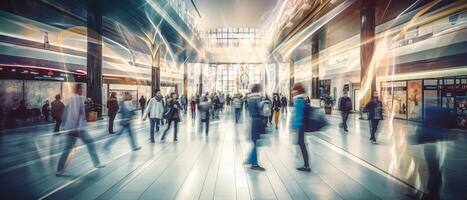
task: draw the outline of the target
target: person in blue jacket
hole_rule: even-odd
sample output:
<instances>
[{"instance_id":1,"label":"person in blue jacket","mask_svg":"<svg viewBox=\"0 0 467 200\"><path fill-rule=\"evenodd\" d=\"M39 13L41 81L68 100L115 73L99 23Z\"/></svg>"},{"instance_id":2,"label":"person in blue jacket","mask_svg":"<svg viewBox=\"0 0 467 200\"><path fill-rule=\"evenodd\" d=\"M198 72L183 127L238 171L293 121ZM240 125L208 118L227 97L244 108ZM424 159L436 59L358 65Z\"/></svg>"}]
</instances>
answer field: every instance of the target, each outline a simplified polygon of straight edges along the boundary
<instances>
[{"instance_id":1,"label":"person in blue jacket","mask_svg":"<svg viewBox=\"0 0 467 200\"><path fill-rule=\"evenodd\" d=\"M260 135L264 133L265 129L265 125L263 119L265 118L261 114L260 105L262 98L261 93L260 95L261 89L261 84L253 84L251 90L252 93L248 96L248 109L251 119L251 140L253 144L253 148L252 149L247 163L252 165L250 169L264 171L262 170L266 170L258 164L258 157L257 152L258 140L260 139Z\"/></svg>"},{"instance_id":2,"label":"person in blue jacket","mask_svg":"<svg viewBox=\"0 0 467 200\"><path fill-rule=\"evenodd\" d=\"M309 164L309 160L308 151L307 152L304 136L304 130L305 116L306 106L310 106L306 103L305 98L305 90L302 84L298 83L293 86L292 90L292 94L294 97L294 105L295 107L292 120L292 127L293 129L298 131L297 145L298 144L299 145L302 155L304 163L304 166L297 168L297 170L309 172L311 169Z\"/></svg>"}]
</instances>

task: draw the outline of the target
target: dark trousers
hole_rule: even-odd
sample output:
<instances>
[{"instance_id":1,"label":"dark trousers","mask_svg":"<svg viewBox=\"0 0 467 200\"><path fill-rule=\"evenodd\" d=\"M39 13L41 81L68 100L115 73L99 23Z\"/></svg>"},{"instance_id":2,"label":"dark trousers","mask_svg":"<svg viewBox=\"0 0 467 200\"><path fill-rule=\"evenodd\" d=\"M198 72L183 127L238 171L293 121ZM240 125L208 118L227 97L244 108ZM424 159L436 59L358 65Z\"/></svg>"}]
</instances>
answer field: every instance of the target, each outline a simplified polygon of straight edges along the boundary
<instances>
[{"instance_id":1,"label":"dark trousers","mask_svg":"<svg viewBox=\"0 0 467 200\"><path fill-rule=\"evenodd\" d=\"M258 164L258 157L257 148L257 144L256 140L252 140L253 146L249 155L248 159L248 163L254 166L257 166Z\"/></svg>"},{"instance_id":2,"label":"dark trousers","mask_svg":"<svg viewBox=\"0 0 467 200\"><path fill-rule=\"evenodd\" d=\"M150 140L153 141L154 141L154 128L156 128L156 132L159 132L159 128L161 119L155 118L150 118Z\"/></svg>"},{"instance_id":3,"label":"dark trousers","mask_svg":"<svg viewBox=\"0 0 467 200\"><path fill-rule=\"evenodd\" d=\"M195 119L196 114L196 110L195 109L191 109L192 119Z\"/></svg>"},{"instance_id":4,"label":"dark trousers","mask_svg":"<svg viewBox=\"0 0 467 200\"><path fill-rule=\"evenodd\" d=\"M209 117L208 117L204 120L205 126L205 134L207 135L209 132Z\"/></svg>"},{"instance_id":5,"label":"dark trousers","mask_svg":"<svg viewBox=\"0 0 467 200\"><path fill-rule=\"evenodd\" d=\"M143 104L141 107L141 118L143 115L145 110L145 106Z\"/></svg>"},{"instance_id":6,"label":"dark trousers","mask_svg":"<svg viewBox=\"0 0 467 200\"><path fill-rule=\"evenodd\" d=\"M241 109L242 108L235 108L235 120L237 124L238 122L240 117Z\"/></svg>"},{"instance_id":7,"label":"dark trousers","mask_svg":"<svg viewBox=\"0 0 467 200\"><path fill-rule=\"evenodd\" d=\"M174 124L174 140L177 139L178 125L178 119L168 119L168 124L166 129L163 134L161 138L163 140L165 139L166 135L170 128L172 123Z\"/></svg>"},{"instance_id":8,"label":"dark trousers","mask_svg":"<svg viewBox=\"0 0 467 200\"><path fill-rule=\"evenodd\" d=\"M342 111L341 114L343 127L346 131L348 127L347 126L347 122L349 114L349 112Z\"/></svg>"},{"instance_id":9,"label":"dark trousers","mask_svg":"<svg viewBox=\"0 0 467 200\"><path fill-rule=\"evenodd\" d=\"M127 124L122 126L121 130L114 136L108 140L104 147L105 149L109 149L109 148L118 138L125 130L128 132L128 135L131 147L134 149L138 147L136 141L138 139L136 139L130 123Z\"/></svg>"},{"instance_id":10,"label":"dark trousers","mask_svg":"<svg viewBox=\"0 0 467 200\"><path fill-rule=\"evenodd\" d=\"M376 140L376 137L375 136L379 122L379 120L372 119L371 121L370 119L370 139L372 139Z\"/></svg>"},{"instance_id":11,"label":"dark trousers","mask_svg":"<svg viewBox=\"0 0 467 200\"><path fill-rule=\"evenodd\" d=\"M109 122L108 129L109 133L113 133L114 131L113 126L114 128L114 122L116 115L117 114L109 114Z\"/></svg>"},{"instance_id":12,"label":"dark trousers","mask_svg":"<svg viewBox=\"0 0 467 200\"><path fill-rule=\"evenodd\" d=\"M49 120L49 114L47 113L45 114L44 115L44 120L48 122Z\"/></svg>"},{"instance_id":13,"label":"dark trousers","mask_svg":"<svg viewBox=\"0 0 467 200\"><path fill-rule=\"evenodd\" d=\"M64 169L65 165L70 153L78 138L81 138L82 140L86 145L89 153L94 164L98 164L99 162L98 156L92 139L88 133L87 131L81 130L79 132L79 137L68 136L67 138L67 142L64 150L59 160L57 170L60 171Z\"/></svg>"},{"instance_id":14,"label":"dark trousers","mask_svg":"<svg viewBox=\"0 0 467 200\"><path fill-rule=\"evenodd\" d=\"M62 119L58 117L56 118L55 119L55 125L53 133L54 132L59 132L60 130L61 120Z\"/></svg>"},{"instance_id":15,"label":"dark trousers","mask_svg":"<svg viewBox=\"0 0 467 200\"><path fill-rule=\"evenodd\" d=\"M304 167L309 167L309 161L308 150L307 152L304 136L304 132L303 128L299 130L298 135L298 142L297 142L300 148L302 155L304 163Z\"/></svg>"}]
</instances>

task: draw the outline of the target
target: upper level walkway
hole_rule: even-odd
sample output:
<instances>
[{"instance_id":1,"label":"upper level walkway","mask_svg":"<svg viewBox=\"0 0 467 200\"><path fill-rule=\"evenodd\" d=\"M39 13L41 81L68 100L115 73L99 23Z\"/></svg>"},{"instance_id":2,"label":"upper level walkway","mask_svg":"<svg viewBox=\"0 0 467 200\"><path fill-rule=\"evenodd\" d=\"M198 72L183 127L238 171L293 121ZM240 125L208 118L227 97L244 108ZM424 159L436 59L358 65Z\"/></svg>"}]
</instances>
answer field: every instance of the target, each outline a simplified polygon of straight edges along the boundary
<instances>
[{"instance_id":1,"label":"upper level walkway","mask_svg":"<svg viewBox=\"0 0 467 200\"><path fill-rule=\"evenodd\" d=\"M269 134L265 135L259 153L259 162L267 169L263 171L253 171L243 164L251 147L249 140L248 117L246 112L242 112L242 121L235 125L232 112L226 109L219 120L212 120L209 135L200 130L198 120L194 121L185 115L180 125L178 142L172 142L172 129L166 142L162 142L158 139L155 144L148 142L149 123L138 118L134 120L134 127L141 150L131 151L126 135L120 138L109 153L102 151L104 143L112 136L107 134L107 121L103 120L93 123L88 123L87 127L94 139L100 158L107 166L101 169L94 168L85 147L79 142L69 159L64 177L55 177L58 159L64 147L67 134L56 136L52 134L53 125L46 125L9 130L3 132L0 142L0 178L2 199L207 199L409 199L416 190L426 191L429 171L433 171L433 163L438 163L442 173L442 179L434 183L442 182L441 195L442 199L461 199L467 186L467 148L466 133L451 131L448 136L455 139L441 142L414 145L409 142L408 136L414 133L417 124L409 121L387 120L381 122L377 146L368 141L369 123L352 115L349 119L349 132L345 133L339 127L340 116L336 114L327 116L332 125L325 131L307 134L307 146L310 153L311 172L301 172L294 169L303 164L299 148L295 144L296 134L288 129L291 114L281 116L279 129L268 128Z\"/></svg>"}]
</instances>

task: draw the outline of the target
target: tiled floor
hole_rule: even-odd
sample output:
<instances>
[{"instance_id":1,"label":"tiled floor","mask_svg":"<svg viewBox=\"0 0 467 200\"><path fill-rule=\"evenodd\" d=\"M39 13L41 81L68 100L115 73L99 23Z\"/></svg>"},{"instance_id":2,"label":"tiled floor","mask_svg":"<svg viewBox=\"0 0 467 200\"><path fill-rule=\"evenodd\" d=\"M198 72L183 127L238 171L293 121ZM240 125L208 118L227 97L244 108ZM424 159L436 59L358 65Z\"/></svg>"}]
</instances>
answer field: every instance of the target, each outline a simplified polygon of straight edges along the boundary
<instances>
[{"instance_id":1,"label":"tiled floor","mask_svg":"<svg viewBox=\"0 0 467 200\"><path fill-rule=\"evenodd\" d=\"M379 145L372 145L368 140L368 122L359 120L353 115L350 120L350 133L344 133L338 128L339 115L327 116L332 125L326 131L308 134L307 141L311 159L312 171L308 173L298 171L294 168L302 164L301 154L295 143L295 133L289 130L288 118L282 115L279 130L269 128L269 134L265 135L259 153L260 164L265 167L266 171L253 171L243 164L251 146L248 139L248 118L244 115L241 123L235 124L230 113L227 109L219 120L212 121L209 136L199 129L197 121L185 118L179 128L179 142L173 143L171 130L166 142L147 143L149 121L135 120L134 127L142 150L135 152L131 151L126 135L120 138L109 153L102 152L103 143L108 140L105 121L89 124L88 129L93 136L101 159L107 166L101 169L94 169L86 148L79 143L67 164L66 177L55 177L56 165L67 135L52 136L49 125L4 131L0 144L0 163L1 199L204 199L409 199L407 195L415 189L426 191L427 176L426 149L432 147L443 156L436 161L442 165L443 183L440 196L445 199L460 199L467 188L467 141L464 133L452 131L449 135L455 139L433 144L412 145L407 138L414 133L415 123L396 120L392 121L386 120L382 123L379 134Z\"/></svg>"}]
</instances>

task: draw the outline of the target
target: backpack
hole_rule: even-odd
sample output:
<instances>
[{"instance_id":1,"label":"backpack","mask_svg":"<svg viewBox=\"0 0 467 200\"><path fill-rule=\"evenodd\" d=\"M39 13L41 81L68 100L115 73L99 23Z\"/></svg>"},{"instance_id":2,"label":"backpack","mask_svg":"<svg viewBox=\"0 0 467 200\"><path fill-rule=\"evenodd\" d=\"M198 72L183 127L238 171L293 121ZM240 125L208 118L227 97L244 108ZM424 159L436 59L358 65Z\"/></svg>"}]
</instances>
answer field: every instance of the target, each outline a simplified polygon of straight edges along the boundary
<instances>
[{"instance_id":1,"label":"backpack","mask_svg":"<svg viewBox=\"0 0 467 200\"><path fill-rule=\"evenodd\" d=\"M305 108L304 127L304 131L307 132L312 132L321 130L323 128L328 125L328 123L324 115L321 113L320 112L318 108L312 107L307 105Z\"/></svg>"},{"instance_id":2,"label":"backpack","mask_svg":"<svg viewBox=\"0 0 467 200\"><path fill-rule=\"evenodd\" d=\"M262 105L261 108L261 115L264 116L270 116L271 114L271 103L268 101L263 101L261 105Z\"/></svg>"}]
</instances>

